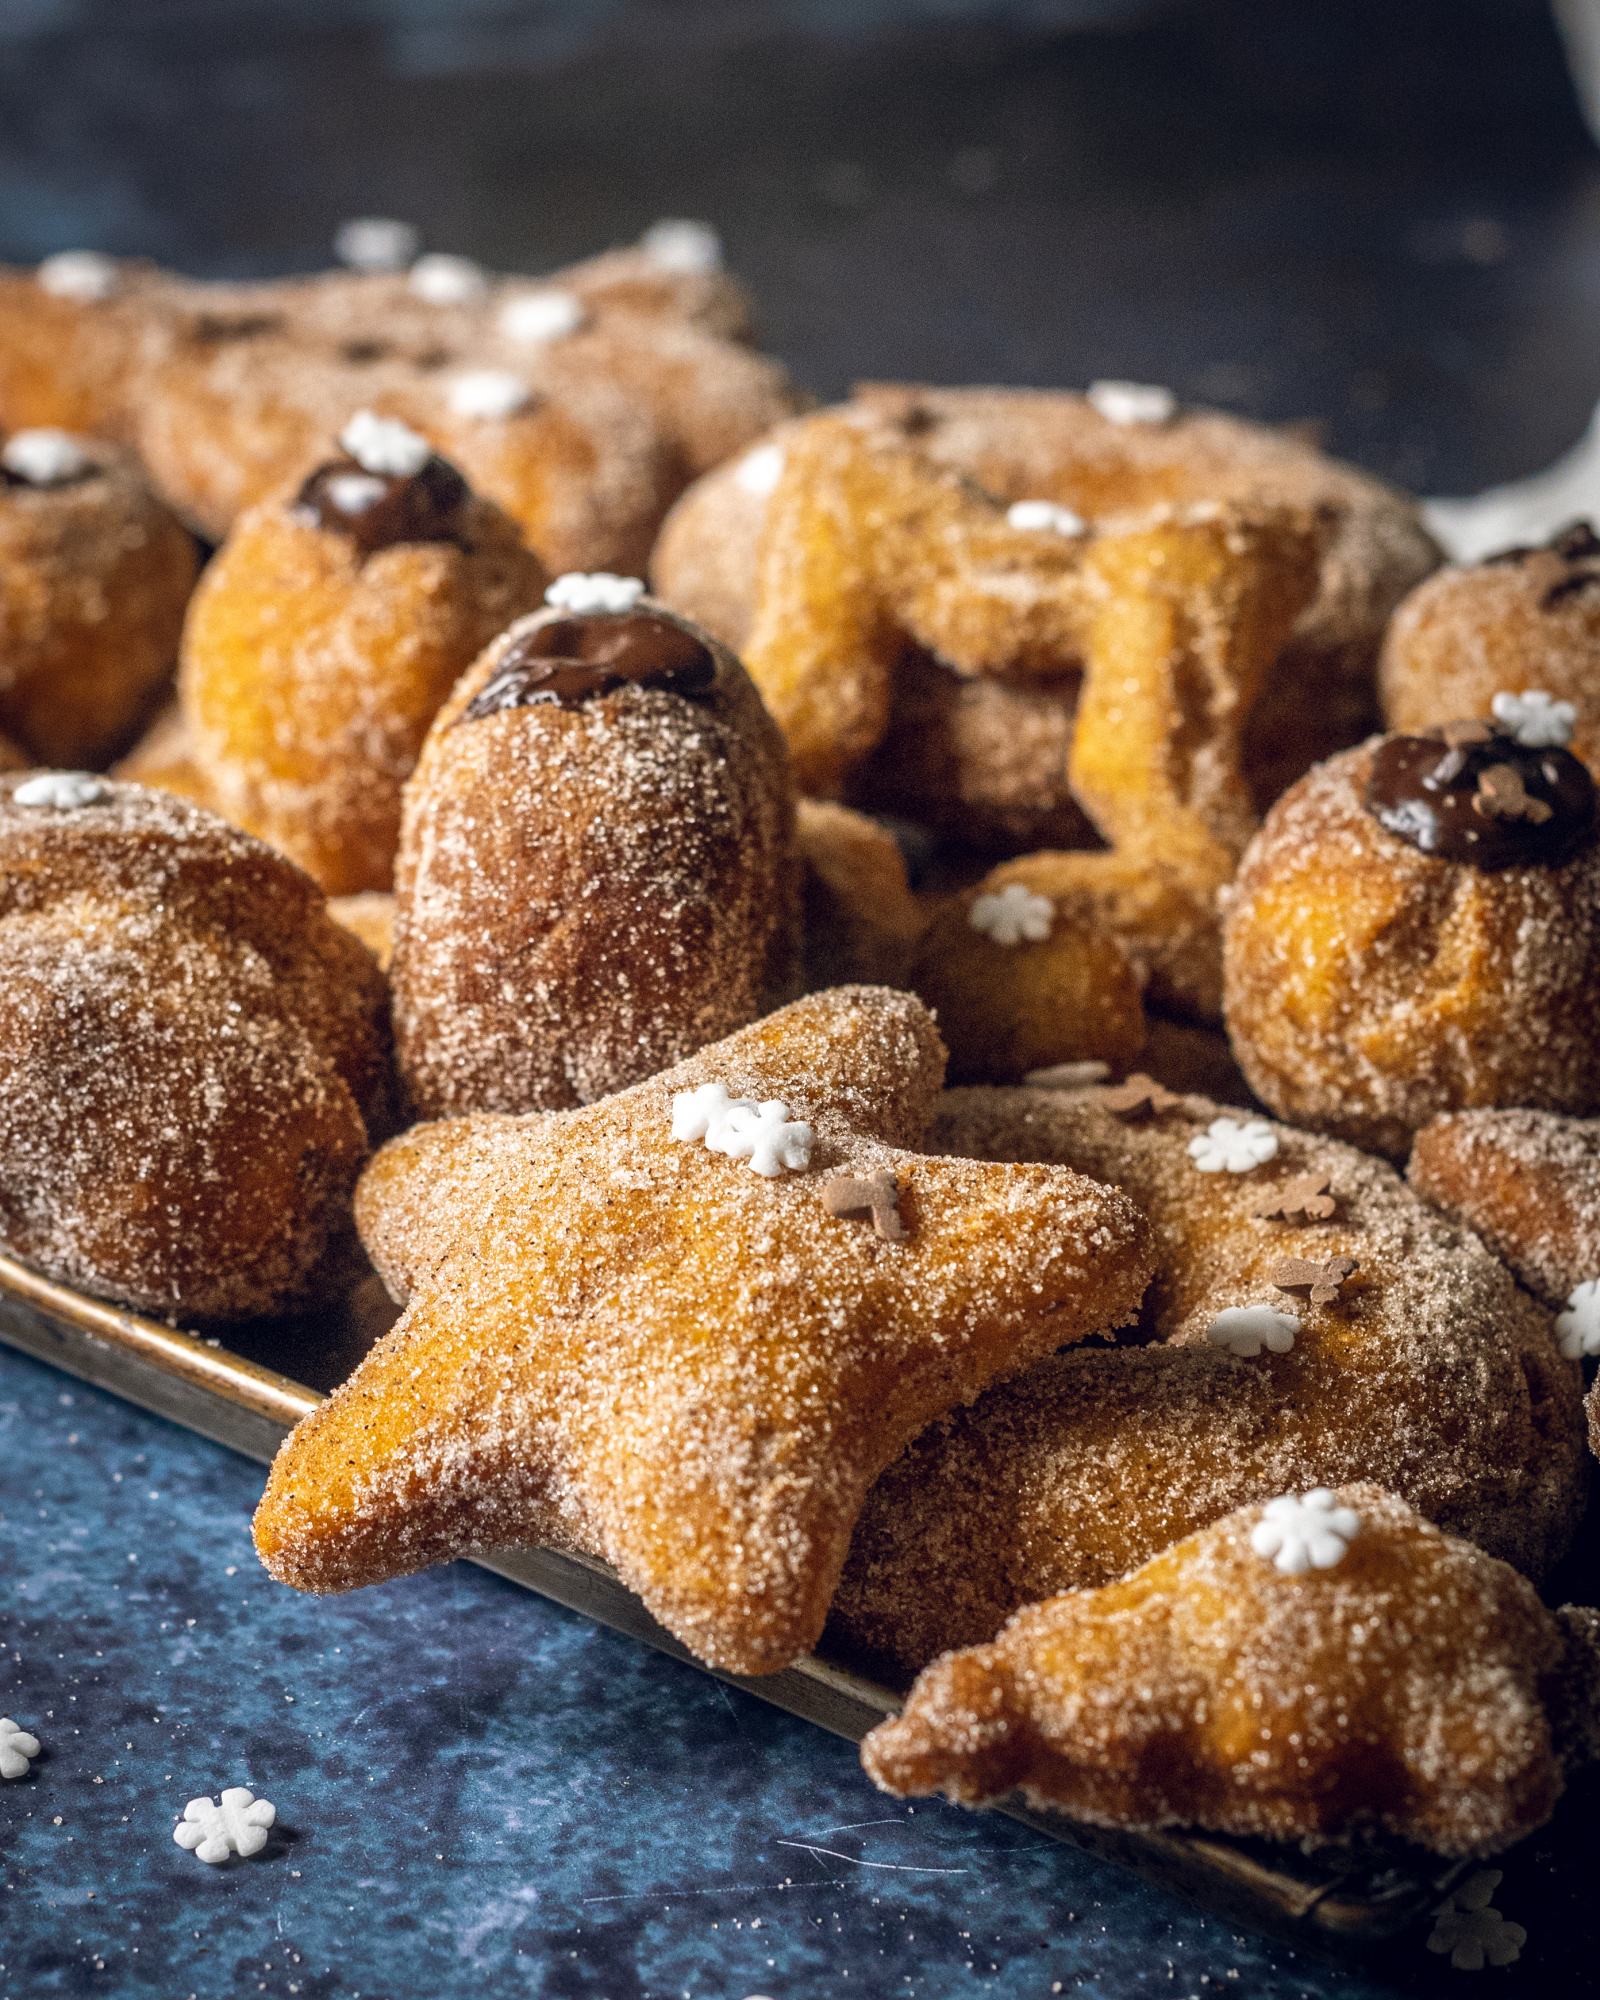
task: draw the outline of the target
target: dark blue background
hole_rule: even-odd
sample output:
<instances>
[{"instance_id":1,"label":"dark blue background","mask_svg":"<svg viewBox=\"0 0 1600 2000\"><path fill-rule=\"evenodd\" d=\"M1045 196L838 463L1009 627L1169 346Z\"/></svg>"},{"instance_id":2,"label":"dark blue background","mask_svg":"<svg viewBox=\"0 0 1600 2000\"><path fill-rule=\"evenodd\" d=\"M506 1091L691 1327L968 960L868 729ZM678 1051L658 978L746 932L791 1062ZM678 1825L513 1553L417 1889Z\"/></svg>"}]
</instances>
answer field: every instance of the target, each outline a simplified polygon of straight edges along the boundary
<instances>
[{"instance_id":1,"label":"dark blue background","mask_svg":"<svg viewBox=\"0 0 1600 2000\"><path fill-rule=\"evenodd\" d=\"M1530 0L1260 0L1153 8L1131 33L1058 33L1075 6L772 0L688 6L428 0L0 0L0 257L85 243L222 273L314 265L342 215L376 209L418 219L433 245L538 269L676 212L714 216L762 297L771 344L824 393L859 375L1064 382L1122 373L1268 417L1318 417L1336 447L1415 485L1451 491L1532 468L1567 444L1600 393L1600 176L1544 9ZM1076 1994L1326 2000L1460 1988L1413 1934L1359 1974L1254 1940L1008 1822L888 1803L864 1783L850 1747L478 1572L460 1568L322 1605L274 1588L254 1566L247 1533L258 1469L0 1351L0 1704L48 1743L33 1779L0 1788L0 2000L42 1995L603 1996L603 2000ZM1592 1789L1513 1859L1498 1901L1532 1933L1522 1967L1479 1975L1491 1992L1567 1994L1593 1986ZM210 1872L169 1838L185 1799L241 1781L276 1800L284 1829L260 1861Z\"/></svg>"}]
</instances>

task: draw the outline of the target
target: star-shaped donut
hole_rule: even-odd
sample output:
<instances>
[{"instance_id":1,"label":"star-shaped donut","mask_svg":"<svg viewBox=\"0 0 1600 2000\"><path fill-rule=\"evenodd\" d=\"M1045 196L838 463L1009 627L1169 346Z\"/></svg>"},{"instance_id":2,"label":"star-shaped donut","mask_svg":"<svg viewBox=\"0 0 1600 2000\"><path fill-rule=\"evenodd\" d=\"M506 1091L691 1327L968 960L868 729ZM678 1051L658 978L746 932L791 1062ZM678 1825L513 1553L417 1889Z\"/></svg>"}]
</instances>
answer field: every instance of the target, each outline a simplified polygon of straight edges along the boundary
<instances>
[{"instance_id":1,"label":"star-shaped donut","mask_svg":"<svg viewBox=\"0 0 1600 2000\"><path fill-rule=\"evenodd\" d=\"M751 1674L783 1668L818 1638L863 1498L879 1473L930 1420L1060 1346L1131 1317L1150 1271L1147 1225L1130 1200L1065 1168L943 1159L915 1152L943 1079L944 1052L929 1012L909 994L844 987L799 1001L638 1086L584 1109L523 1119L483 1115L415 1129L378 1155L360 1189L357 1220L380 1273L411 1301L395 1329L283 1445L255 1520L256 1547L273 1575L304 1590L331 1591L383 1580L477 1548L550 1544L607 1558L665 1626L714 1666ZM769 1177L701 1136L673 1137L675 1099L710 1084L810 1128L809 1161ZM894 1242L829 1208L828 1183L892 1173L905 1237ZM695 1135L708 1120L679 1117L680 1131Z\"/></svg>"}]
</instances>

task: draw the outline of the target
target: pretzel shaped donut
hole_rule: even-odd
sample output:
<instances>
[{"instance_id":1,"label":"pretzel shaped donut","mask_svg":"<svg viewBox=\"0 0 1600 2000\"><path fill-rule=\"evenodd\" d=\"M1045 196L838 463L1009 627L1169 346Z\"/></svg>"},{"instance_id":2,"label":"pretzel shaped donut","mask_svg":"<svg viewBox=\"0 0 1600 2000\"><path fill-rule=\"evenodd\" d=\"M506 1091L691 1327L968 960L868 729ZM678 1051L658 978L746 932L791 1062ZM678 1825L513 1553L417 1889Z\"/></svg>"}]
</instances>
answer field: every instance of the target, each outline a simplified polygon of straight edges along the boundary
<instances>
[{"instance_id":1,"label":"pretzel shaped donut","mask_svg":"<svg viewBox=\"0 0 1600 2000\"><path fill-rule=\"evenodd\" d=\"M853 1651L907 1670L950 1647L986 1641L1018 1607L1062 1591L1100 1587L1233 1508L1288 1492L1371 1477L1435 1522L1538 1578L1563 1553L1580 1518L1586 1485L1578 1369L1558 1355L1551 1319L1477 1239L1424 1204L1387 1165L1344 1144L1234 1113L1221 1128L1216 1104L1137 1085L1110 1092L970 1089L945 1094L937 1143L962 1157L1062 1163L1131 1195L1153 1224L1157 1267L1139 1322L1147 1343L1059 1354L926 1433L879 1481L861 1521L833 1615Z\"/></svg>"}]
</instances>

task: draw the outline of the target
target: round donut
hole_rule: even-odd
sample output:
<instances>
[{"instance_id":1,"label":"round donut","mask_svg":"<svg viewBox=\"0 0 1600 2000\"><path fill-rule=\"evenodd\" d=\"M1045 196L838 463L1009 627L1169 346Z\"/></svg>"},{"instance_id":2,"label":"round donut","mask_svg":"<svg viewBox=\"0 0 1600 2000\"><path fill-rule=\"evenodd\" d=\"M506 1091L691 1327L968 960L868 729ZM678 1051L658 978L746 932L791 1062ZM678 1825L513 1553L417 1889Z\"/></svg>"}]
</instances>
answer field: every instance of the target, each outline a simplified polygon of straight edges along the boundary
<instances>
[{"instance_id":1,"label":"round donut","mask_svg":"<svg viewBox=\"0 0 1600 2000\"><path fill-rule=\"evenodd\" d=\"M67 250L30 269L0 267L0 429L51 428L129 442L135 383L147 343L161 326L182 285L149 263L113 259L94 252Z\"/></svg>"},{"instance_id":2,"label":"round donut","mask_svg":"<svg viewBox=\"0 0 1600 2000\"><path fill-rule=\"evenodd\" d=\"M1139 1089L1120 1093L974 1089L947 1093L935 1130L941 1148L959 1157L1061 1163L1129 1193L1152 1222L1158 1262L1133 1344L1064 1352L932 1428L878 1481L861 1521L834 1610L835 1632L851 1651L903 1672L949 1648L988 1640L1021 1604L1107 1583L1236 1507L1287 1492L1367 1478L1391 1488L1425 1516L1538 1578L1562 1555L1578 1525L1586 1486L1577 1368L1558 1357L1550 1317L1474 1237L1427 1206L1386 1165L1341 1143L1262 1121L1249 1155L1277 1149L1251 1172L1202 1171L1190 1148L1201 1139L1215 1159L1217 1105L1199 1097L1132 1105ZM1231 1352L1211 1331L1220 1314L1265 1304L1300 1321L1288 1351ZM1322 1305L1274 1283L1287 1259L1337 1273L1344 1258L1357 1267Z\"/></svg>"},{"instance_id":3,"label":"round donut","mask_svg":"<svg viewBox=\"0 0 1600 2000\"><path fill-rule=\"evenodd\" d=\"M351 1197L372 1136L383 1136L392 1098L384 984L368 952L329 919L314 883L280 855L201 809L155 792L68 772L0 779L0 1215L0 1245L56 1280L142 1310L175 1317L232 1319L283 1310L324 1293L348 1253Z\"/></svg>"},{"instance_id":4,"label":"round donut","mask_svg":"<svg viewBox=\"0 0 1600 2000\"><path fill-rule=\"evenodd\" d=\"M390 474L336 454L300 485L246 514L201 579L184 633L179 686L197 768L219 812L295 858L331 894L389 888L399 830L401 792L432 718L455 682L492 636L541 601L546 575L510 520L402 426L389 426L418 446L419 468Z\"/></svg>"},{"instance_id":5,"label":"round donut","mask_svg":"<svg viewBox=\"0 0 1600 2000\"><path fill-rule=\"evenodd\" d=\"M724 646L648 600L611 603L602 580L565 578L581 595L514 623L465 674L436 719L407 788L398 866L392 982L400 1069L419 1116L557 1110L591 1102L662 1070L764 1013L794 980L799 947L792 793L782 743L739 662Z\"/></svg>"},{"instance_id":6,"label":"round donut","mask_svg":"<svg viewBox=\"0 0 1600 2000\"><path fill-rule=\"evenodd\" d=\"M172 672L185 610L199 565L190 537L154 497L129 463L109 448L59 431L33 429L0 437L0 729L40 764L99 766L125 746Z\"/></svg>"},{"instance_id":7,"label":"round donut","mask_svg":"<svg viewBox=\"0 0 1600 2000\"><path fill-rule=\"evenodd\" d=\"M1522 1106L1584 1114L1600 1106L1600 1039L1595 1032L1595 997L1600 988L1600 824L1593 781L1578 760L1558 748L1530 748L1475 723L1423 737L1376 738L1309 773L1273 808L1245 856L1231 893L1224 934L1226 1020L1235 1055L1254 1092L1278 1114L1402 1158L1414 1132L1440 1111L1481 1106Z\"/></svg>"},{"instance_id":8,"label":"round donut","mask_svg":"<svg viewBox=\"0 0 1600 2000\"><path fill-rule=\"evenodd\" d=\"M1458 718L1492 719L1496 696L1534 688L1571 705L1575 722L1569 747L1593 769L1600 770L1600 539L1585 521L1564 529L1539 548L1513 548L1476 565L1445 567L1417 587L1398 608L1386 638L1380 664L1380 688L1386 725L1392 730L1409 734Z\"/></svg>"}]
</instances>

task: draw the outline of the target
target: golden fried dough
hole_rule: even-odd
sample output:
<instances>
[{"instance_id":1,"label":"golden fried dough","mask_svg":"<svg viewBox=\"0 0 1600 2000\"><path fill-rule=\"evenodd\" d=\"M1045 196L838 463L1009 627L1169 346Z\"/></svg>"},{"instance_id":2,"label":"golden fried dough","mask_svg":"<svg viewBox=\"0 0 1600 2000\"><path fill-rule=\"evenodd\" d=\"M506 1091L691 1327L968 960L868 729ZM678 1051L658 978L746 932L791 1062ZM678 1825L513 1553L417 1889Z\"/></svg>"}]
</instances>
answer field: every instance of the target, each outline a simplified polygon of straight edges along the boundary
<instances>
[{"instance_id":1,"label":"golden fried dough","mask_svg":"<svg viewBox=\"0 0 1600 2000\"><path fill-rule=\"evenodd\" d=\"M926 924L926 915L909 882L905 860L891 832L869 817L833 802L801 798L796 804L796 838L803 866L802 903L806 986L811 990L852 983L906 986L911 956Z\"/></svg>"},{"instance_id":2,"label":"golden fried dough","mask_svg":"<svg viewBox=\"0 0 1600 2000\"><path fill-rule=\"evenodd\" d=\"M958 1157L1057 1161L1125 1192L1147 1213L1156 1235L1157 1271L1139 1322L1146 1343L1061 1353L929 1431L879 1481L863 1514L835 1609L839 1639L854 1651L905 1670L949 1647L988 1640L1018 1606L1063 1590L1100 1587L1234 1507L1288 1490L1374 1477L1435 1521L1538 1577L1565 1551L1580 1519L1587 1480L1580 1430L1578 1370L1557 1355L1551 1320L1471 1234L1439 1217L1384 1164L1339 1143L1269 1123L1239 1157L1277 1150L1251 1172L1202 1172L1190 1151L1219 1116L1244 1116L1198 1098L1120 1115L1101 1092L975 1089L947 1093L934 1141ZM1263 1305L1301 1321L1289 1351L1236 1354L1211 1335L1214 1321L1230 1310ZM1323 1265L1354 1258L1360 1269L1324 1304L1275 1283L1287 1259Z\"/></svg>"},{"instance_id":3,"label":"golden fried dough","mask_svg":"<svg viewBox=\"0 0 1600 2000\"><path fill-rule=\"evenodd\" d=\"M157 1314L229 1319L285 1309L326 1289L350 1239L350 1200L372 1134L382 1136L391 1096L384 984L367 951L330 921L311 880L264 845L178 799L72 773L0 779L0 1240L8 1251L65 1283Z\"/></svg>"},{"instance_id":4,"label":"golden fried dough","mask_svg":"<svg viewBox=\"0 0 1600 2000\"><path fill-rule=\"evenodd\" d=\"M877 1471L932 1417L1048 1351L1128 1315L1147 1277L1144 1224L1129 1201L1070 1172L933 1159L912 1150L935 1102L944 1058L931 1018L909 995L849 987L800 1001L631 1090L582 1110L521 1120L476 1117L410 1135L376 1161L359 1199L361 1233L382 1275L411 1299L396 1329L282 1447L255 1521L257 1547L272 1574L303 1589L333 1590L381 1580L473 1548L548 1543L606 1557L667 1628L712 1664L746 1673L780 1669L817 1639L860 1503ZM900 1221L896 1240L870 1216L833 1206L839 1180L873 1179Z\"/></svg>"},{"instance_id":5,"label":"golden fried dough","mask_svg":"<svg viewBox=\"0 0 1600 2000\"><path fill-rule=\"evenodd\" d=\"M1515 1570L1438 1529L1374 1484L1277 1501L1277 1510L1246 1506L1152 1558L1122 1581L1057 1597L1019 1612L992 1644L945 1656L921 1675L901 1716L876 1728L863 1743L863 1764L881 1788L904 1795L939 1791L974 1804L1020 1788L1030 1802L1106 1826L1183 1826L1286 1841L1384 1834L1454 1857L1495 1854L1548 1820L1570 1769L1589 1760L1600 1707L1599 1626L1593 1611L1550 1612ZM1352 1537L1313 1526L1326 1565L1288 1573L1268 1550L1302 1523L1328 1521Z\"/></svg>"}]
</instances>

